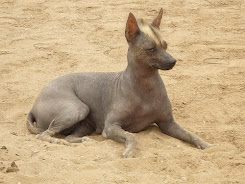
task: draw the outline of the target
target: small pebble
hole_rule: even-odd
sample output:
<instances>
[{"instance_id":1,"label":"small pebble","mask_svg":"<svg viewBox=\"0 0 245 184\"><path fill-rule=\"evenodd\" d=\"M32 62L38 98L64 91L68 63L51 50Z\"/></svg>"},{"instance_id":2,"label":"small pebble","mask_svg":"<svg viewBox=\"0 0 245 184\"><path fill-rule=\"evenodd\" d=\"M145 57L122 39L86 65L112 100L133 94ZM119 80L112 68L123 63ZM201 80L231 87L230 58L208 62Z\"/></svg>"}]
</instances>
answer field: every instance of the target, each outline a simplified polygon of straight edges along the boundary
<instances>
[{"instance_id":1,"label":"small pebble","mask_svg":"<svg viewBox=\"0 0 245 184\"><path fill-rule=\"evenodd\" d=\"M11 132L12 135L18 136L16 132Z\"/></svg>"},{"instance_id":2,"label":"small pebble","mask_svg":"<svg viewBox=\"0 0 245 184\"><path fill-rule=\"evenodd\" d=\"M11 166L7 168L6 173L15 172L19 171L19 169L14 161L11 163Z\"/></svg>"}]
</instances>

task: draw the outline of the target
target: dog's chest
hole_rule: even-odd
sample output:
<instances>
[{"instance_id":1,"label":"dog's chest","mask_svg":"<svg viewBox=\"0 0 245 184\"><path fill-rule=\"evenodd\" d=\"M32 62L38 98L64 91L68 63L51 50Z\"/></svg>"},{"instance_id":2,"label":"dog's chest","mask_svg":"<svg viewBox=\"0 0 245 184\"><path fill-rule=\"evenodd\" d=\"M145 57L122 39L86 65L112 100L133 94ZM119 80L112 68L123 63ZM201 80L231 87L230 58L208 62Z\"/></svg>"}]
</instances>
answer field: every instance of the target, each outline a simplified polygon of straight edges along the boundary
<instances>
[{"instance_id":1,"label":"dog's chest","mask_svg":"<svg viewBox=\"0 0 245 184\"><path fill-rule=\"evenodd\" d=\"M131 109L123 119L124 119L123 126L124 129L131 132L138 132L144 129L150 125L151 124L155 122L159 114L160 106L159 108L159 103L153 102L151 103L143 103L139 105L134 105L136 106L130 105L132 106L128 108Z\"/></svg>"}]
</instances>

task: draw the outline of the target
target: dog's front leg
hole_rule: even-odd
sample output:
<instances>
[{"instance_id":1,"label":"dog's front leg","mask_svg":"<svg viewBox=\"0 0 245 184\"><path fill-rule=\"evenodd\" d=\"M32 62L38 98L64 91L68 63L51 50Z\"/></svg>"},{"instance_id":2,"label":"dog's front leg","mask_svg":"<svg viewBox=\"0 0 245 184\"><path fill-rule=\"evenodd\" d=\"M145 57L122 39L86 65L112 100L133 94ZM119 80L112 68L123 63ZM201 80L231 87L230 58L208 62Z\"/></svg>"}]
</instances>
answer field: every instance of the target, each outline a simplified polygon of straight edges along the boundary
<instances>
[{"instance_id":1,"label":"dog's front leg","mask_svg":"<svg viewBox=\"0 0 245 184\"><path fill-rule=\"evenodd\" d=\"M122 129L122 128L120 125L116 124L112 123L114 124L106 124L106 125L103 131L102 135L107 138L112 139L118 142L121 142L126 144L126 148L123 153L123 157L126 158L130 158L134 157L136 149L136 141L134 136L130 133Z\"/></svg>"},{"instance_id":2,"label":"dog's front leg","mask_svg":"<svg viewBox=\"0 0 245 184\"><path fill-rule=\"evenodd\" d=\"M175 122L172 120L168 122L163 122L157 123L162 132L172 137L176 138L194 145L198 148L201 149L205 149L209 147L213 146L213 145L206 142L196 135L193 134L185 130Z\"/></svg>"}]
</instances>

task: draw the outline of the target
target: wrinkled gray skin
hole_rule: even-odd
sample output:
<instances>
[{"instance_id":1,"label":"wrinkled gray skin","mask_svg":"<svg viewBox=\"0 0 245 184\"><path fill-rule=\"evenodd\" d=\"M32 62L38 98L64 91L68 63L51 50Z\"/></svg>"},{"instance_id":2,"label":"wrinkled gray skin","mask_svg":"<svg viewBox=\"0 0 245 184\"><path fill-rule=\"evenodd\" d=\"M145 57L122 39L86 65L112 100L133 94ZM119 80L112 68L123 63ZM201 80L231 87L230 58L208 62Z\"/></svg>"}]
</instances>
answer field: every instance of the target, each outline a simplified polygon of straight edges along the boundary
<instances>
[{"instance_id":1,"label":"wrinkled gray skin","mask_svg":"<svg viewBox=\"0 0 245 184\"><path fill-rule=\"evenodd\" d=\"M51 142L65 144L69 142L81 142L87 139L84 136L91 134L94 130L105 137L126 144L126 148L123 154L124 157L134 157L136 146L136 141L134 136L129 132L138 132L144 130L151 124L156 123L162 132L168 135L195 145L199 148L203 149L212 146L200 138L186 131L177 124L173 118L171 105L163 82L157 70L170 70L175 65L176 60L166 52L166 45L161 47L156 45L154 41L145 34L140 31L134 15L130 13L128 19L126 27L125 34L129 46L127 58L128 58L128 65L125 71L117 73L77 73L64 76L55 80L50 83L42 90L28 116L27 121L27 126L31 133L38 134L37 138ZM157 17L151 25L159 29L160 22L162 17L162 8ZM60 133L68 136L64 140L53 138L53 136Z\"/></svg>"}]
</instances>

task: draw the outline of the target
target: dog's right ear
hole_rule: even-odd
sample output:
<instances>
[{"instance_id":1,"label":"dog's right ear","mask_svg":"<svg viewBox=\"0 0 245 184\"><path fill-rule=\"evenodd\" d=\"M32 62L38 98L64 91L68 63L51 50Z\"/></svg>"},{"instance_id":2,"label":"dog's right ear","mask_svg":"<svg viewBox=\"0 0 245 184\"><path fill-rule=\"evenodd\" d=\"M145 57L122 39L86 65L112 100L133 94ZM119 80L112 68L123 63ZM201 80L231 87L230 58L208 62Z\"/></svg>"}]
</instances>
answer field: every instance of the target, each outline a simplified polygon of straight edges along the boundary
<instances>
[{"instance_id":1,"label":"dog's right ear","mask_svg":"<svg viewBox=\"0 0 245 184\"><path fill-rule=\"evenodd\" d=\"M125 35L126 38L128 42L130 42L135 38L136 38L139 33L140 33L140 29L139 28L136 20L134 15L131 13L129 13L128 19L126 24Z\"/></svg>"}]
</instances>

